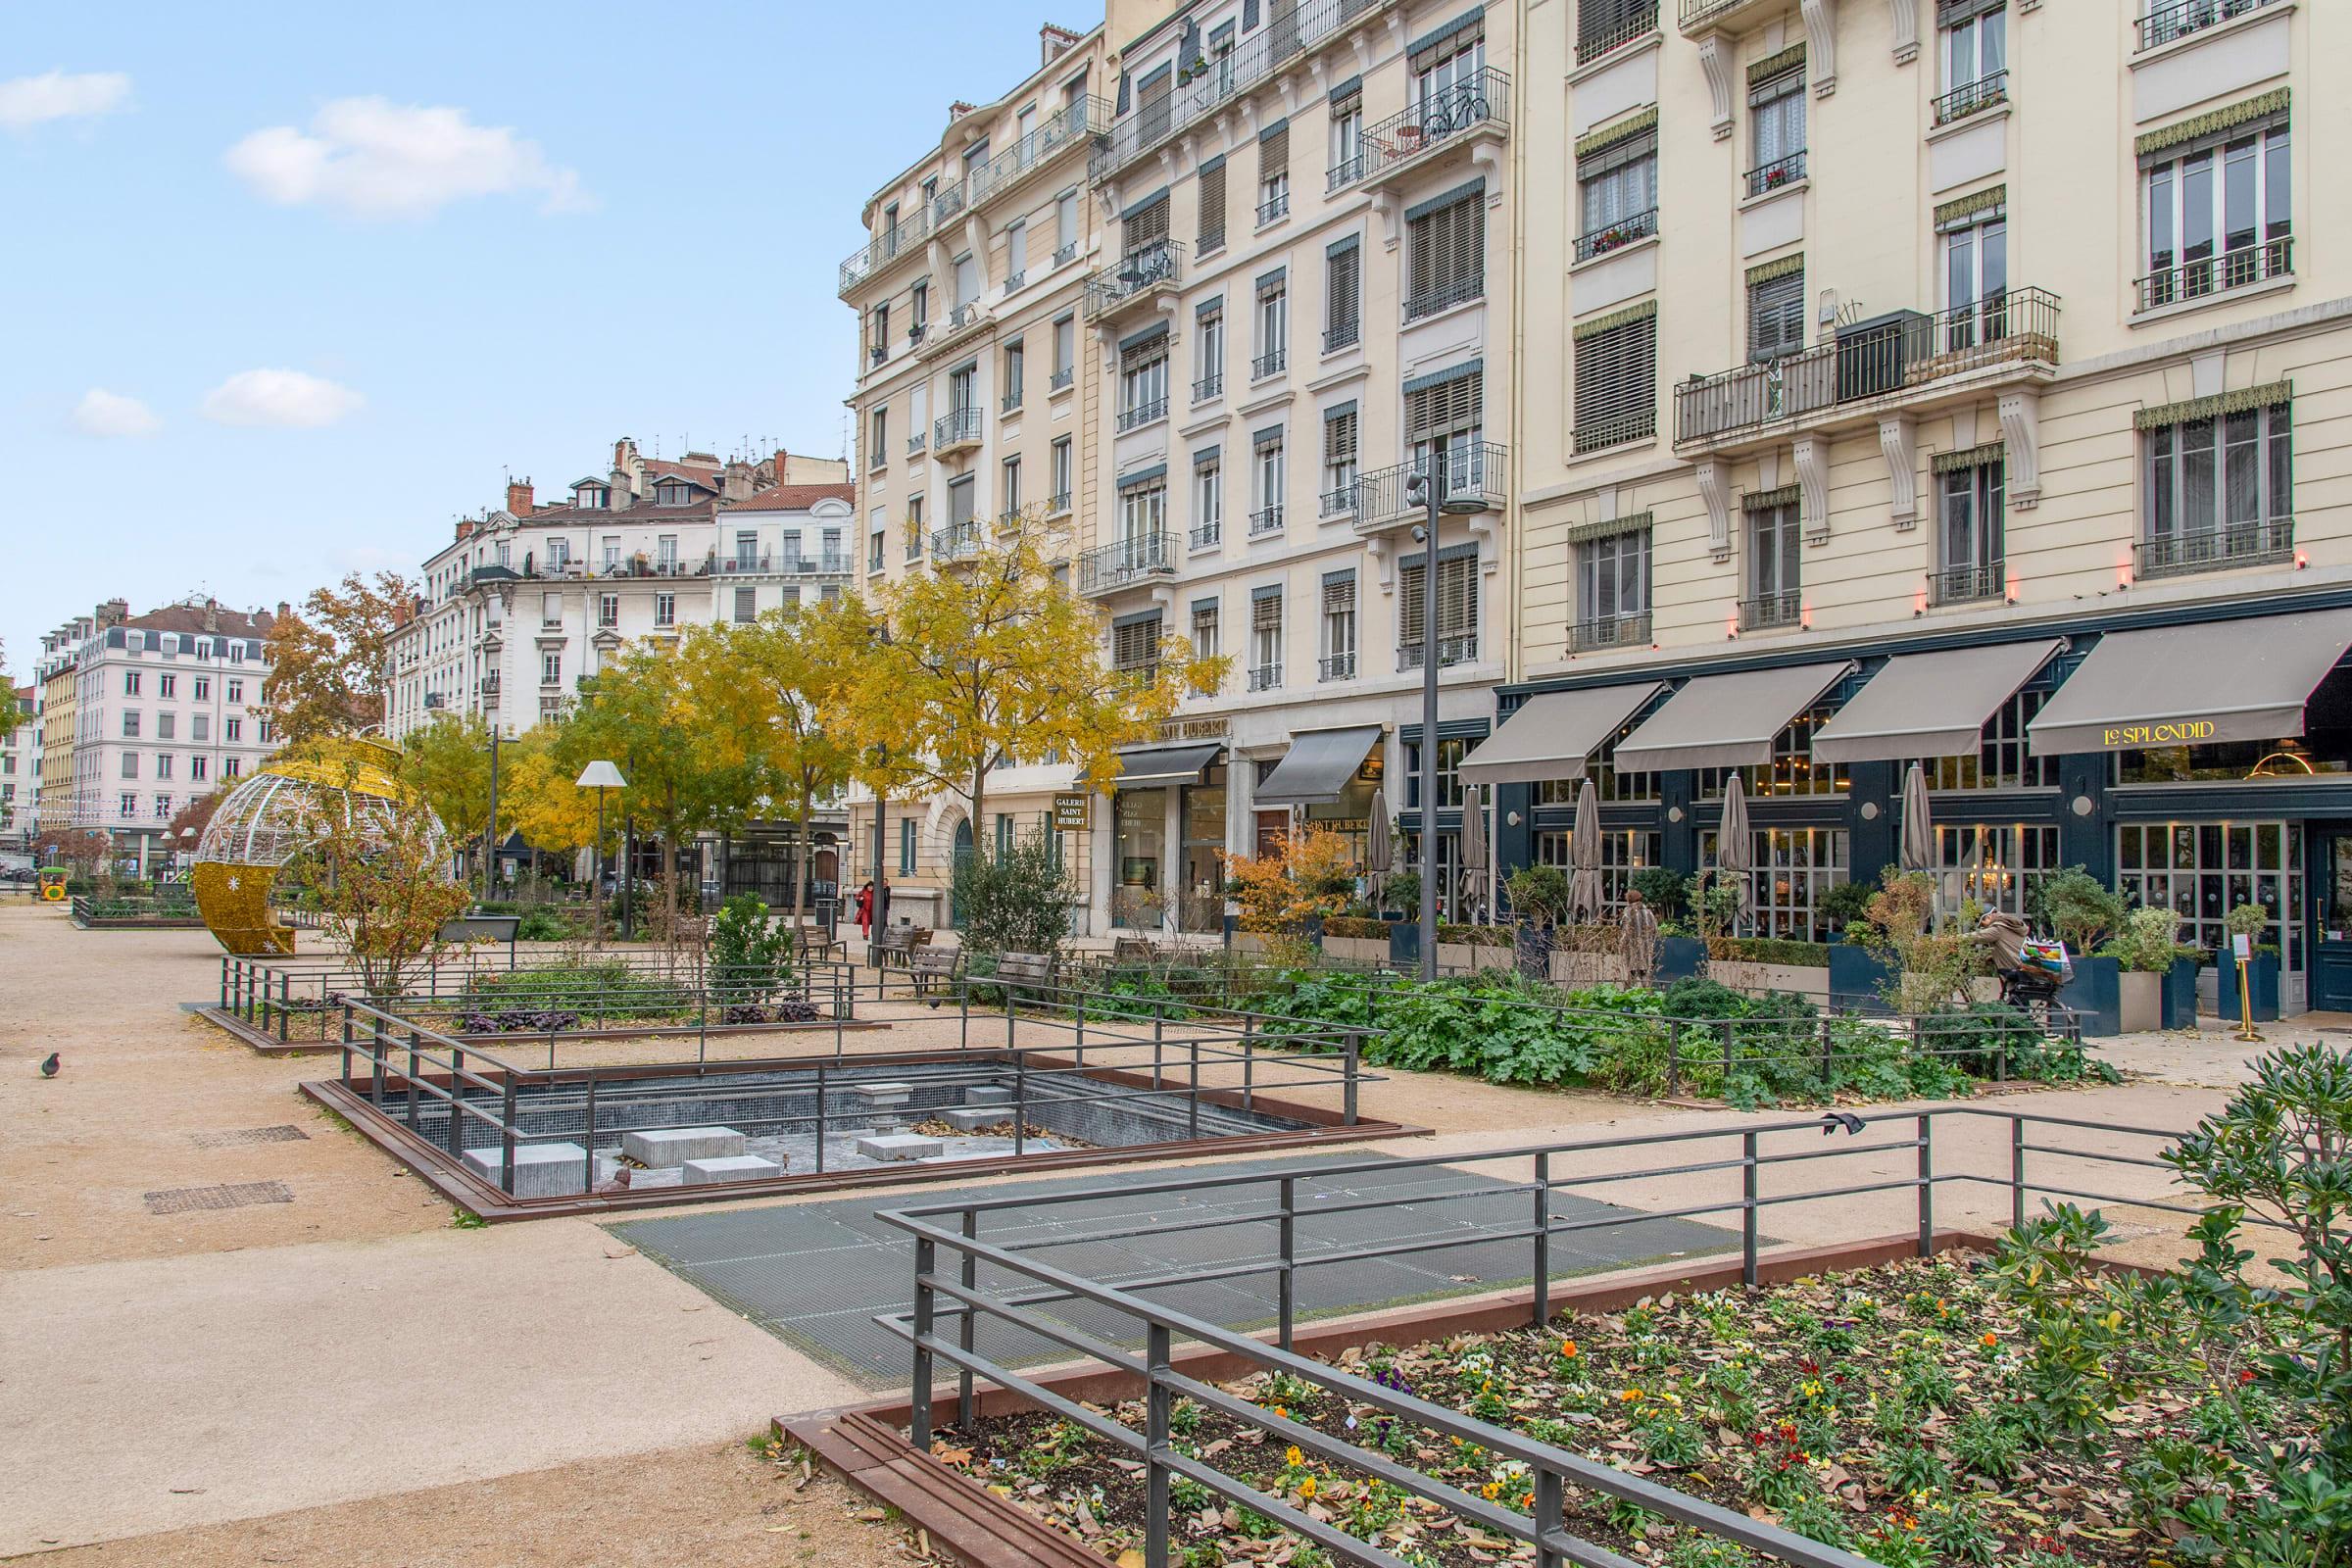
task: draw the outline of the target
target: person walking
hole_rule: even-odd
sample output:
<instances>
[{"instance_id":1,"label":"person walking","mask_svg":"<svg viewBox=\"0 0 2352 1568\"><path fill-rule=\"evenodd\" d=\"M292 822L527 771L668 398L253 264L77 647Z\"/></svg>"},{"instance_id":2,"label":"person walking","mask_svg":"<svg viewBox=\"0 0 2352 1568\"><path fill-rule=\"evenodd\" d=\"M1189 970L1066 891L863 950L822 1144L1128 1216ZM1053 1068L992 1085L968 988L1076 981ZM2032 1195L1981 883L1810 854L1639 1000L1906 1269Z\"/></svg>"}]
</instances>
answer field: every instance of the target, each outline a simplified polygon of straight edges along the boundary
<instances>
[{"instance_id":1,"label":"person walking","mask_svg":"<svg viewBox=\"0 0 2352 1568\"><path fill-rule=\"evenodd\" d=\"M889 929L889 918L892 896L891 885L885 876L878 884L875 895L874 920L879 929L885 930Z\"/></svg>"},{"instance_id":2,"label":"person walking","mask_svg":"<svg viewBox=\"0 0 2352 1568\"><path fill-rule=\"evenodd\" d=\"M860 886L854 898L855 919L859 931L860 941L869 941L874 915L875 895L873 882L869 879Z\"/></svg>"},{"instance_id":3,"label":"person walking","mask_svg":"<svg viewBox=\"0 0 2352 1568\"><path fill-rule=\"evenodd\" d=\"M1659 931L1657 917L1648 907L1640 890L1628 888L1620 913L1620 950L1627 967L1629 984L1636 986L1649 986L1655 967Z\"/></svg>"}]
</instances>

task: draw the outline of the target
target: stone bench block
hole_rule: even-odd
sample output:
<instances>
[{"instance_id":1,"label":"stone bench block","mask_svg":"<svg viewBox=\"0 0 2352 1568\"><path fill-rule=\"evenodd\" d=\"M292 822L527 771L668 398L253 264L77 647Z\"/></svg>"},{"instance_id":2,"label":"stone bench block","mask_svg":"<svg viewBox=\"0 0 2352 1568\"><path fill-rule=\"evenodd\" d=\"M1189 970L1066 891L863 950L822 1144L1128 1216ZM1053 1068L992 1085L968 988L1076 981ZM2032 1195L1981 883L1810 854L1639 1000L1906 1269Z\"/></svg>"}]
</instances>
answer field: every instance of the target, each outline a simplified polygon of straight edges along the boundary
<instances>
[{"instance_id":1,"label":"stone bench block","mask_svg":"<svg viewBox=\"0 0 2352 1568\"><path fill-rule=\"evenodd\" d=\"M868 1108L895 1107L907 1105L912 1097L914 1085L906 1082L887 1082L848 1086L846 1093L861 1102Z\"/></svg>"},{"instance_id":2,"label":"stone bench block","mask_svg":"<svg viewBox=\"0 0 2352 1568\"><path fill-rule=\"evenodd\" d=\"M587 1152L577 1144L565 1142L519 1145L516 1149L513 1196L519 1198L541 1198L576 1196L585 1192ZM462 1159L469 1172L494 1187L501 1187L502 1148L467 1150Z\"/></svg>"},{"instance_id":3,"label":"stone bench block","mask_svg":"<svg viewBox=\"0 0 2352 1568\"><path fill-rule=\"evenodd\" d=\"M1010 1106L1015 1098L1012 1090L1000 1086L975 1086L965 1090L964 1101L966 1105L975 1107L990 1106Z\"/></svg>"},{"instance_id":4,"label":"stone bench block","mask_svg":"<svg viewBox=\"0 0 2352 1568\"><path fill-rule=\"evenodd\" d=\"M856 1146L858 1155L880 1161L909 1161L935 1157L941 1154L944 1147L941 1140L910 1134L889 1134L858 1139Z\"/></svg>"},{"instance_id":5,"label":"stone bench block","mask_svg":"<svg viewBox=\"0 0 2352 1568\"><path fill-rule=\"evenodd\" d=\"M737 1156L746 1153L746 1135L726 1127L707 1126L701 1127L623 1132L621 1149L625 1156L643 1165L656 1168L681 1165L688 1160Z\"/></svg>"},{"instance_id":6,"label":"stone bench block","mask_svg":"<svg viewBox=\"0 0 2352 1568\"><path fill-rule=\"evenodd\" d=\"M960 1132L969 1133L985 1128L1004 1124L1009 1119L1007 1107L985 1106L950 1109L942 1113L944 1120Z\"/></svg>"},{"instance_id":7,"label":"stone bench block","mask_svg":"<svg viewBox=\"0 0 2352 1568\"><path fill-rule=\"evenodd\" d=\"M707 1158L687 1159L682 1166L682 1184L686 1186L707 1185L772 1178L785 1174L785 1163L750 1154L737 1154Z\"/></svg>"}]
</instances>

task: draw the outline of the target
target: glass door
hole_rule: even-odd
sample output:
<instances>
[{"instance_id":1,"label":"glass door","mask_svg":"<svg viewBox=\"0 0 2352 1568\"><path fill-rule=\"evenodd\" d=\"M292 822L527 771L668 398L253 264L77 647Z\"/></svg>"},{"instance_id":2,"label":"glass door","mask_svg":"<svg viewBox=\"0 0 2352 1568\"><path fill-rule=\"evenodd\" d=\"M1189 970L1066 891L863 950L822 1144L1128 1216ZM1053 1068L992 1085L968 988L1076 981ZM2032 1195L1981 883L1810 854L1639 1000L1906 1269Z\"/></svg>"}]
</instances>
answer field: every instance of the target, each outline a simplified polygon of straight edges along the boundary
<instances>
[{"instance_id":1,"label":"glass door","mask_svg":"<svg viewBox=\"0 0 2352 1568\"><path fill-rule=\"evenodd\" d=\"M2314 830L2313 924L2315 928L2309 981L2309 1006L2316 1010L2352 1010L2352 824Z\"/></svg>"}]
</instances>

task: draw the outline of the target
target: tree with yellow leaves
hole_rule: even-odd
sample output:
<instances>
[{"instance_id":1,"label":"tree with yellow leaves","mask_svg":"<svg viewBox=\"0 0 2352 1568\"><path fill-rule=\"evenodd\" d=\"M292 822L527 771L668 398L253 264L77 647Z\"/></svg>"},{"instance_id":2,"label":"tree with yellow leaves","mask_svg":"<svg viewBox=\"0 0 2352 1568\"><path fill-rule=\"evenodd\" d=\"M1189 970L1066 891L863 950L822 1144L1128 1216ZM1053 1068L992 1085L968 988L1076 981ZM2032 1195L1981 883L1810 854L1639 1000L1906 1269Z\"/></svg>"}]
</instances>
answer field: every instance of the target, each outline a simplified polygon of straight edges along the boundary
<instances>
[{"instance_id":1,"label":"tree with yellow leaves","mask_svg":"<svg viewBox=\"0 0 2352 1568\"><path fill-rule=\"evenodd\" d=\"M577 767L564 772L563 760L557 754L560 723L543 723L524 733L518 740L501 745L500 815L535 849L552 854L568 854L587 847L594 841L598 816L593 793L576 787Z\"/></svg>"},{"instance_id":2,"label":"tree with yellow leaves","mask_svg":"<svg viewBox=\"0 0 2352 1568\"><path fill-rule=\"evenodd\" d=\"M401 781L416 793L454 838L456 851L470 859L481 855L485 834L496 835L489 818L492 801L489 753L490 731L484 719L474 712L460 714L444 710L402 739ZM511 814L502 808L502 818Z\"/></svg>"},{"instance_id":3,"label":"tree with yellow leaves","mask_svg":"<svg viewBox=\"0 0 2352 1568\"><path fill-rule=\"evenodd\" d=\"M1114 668L1105 657L1103 616L1054 579L1043 526L1025 521L1000 533L976 553L884 586L867 615L874 629L847 675L844 728L865 748L881 744L902 760L902 786L942 789L961 797L974 823L982 819L989 771L998 766L1054 754L1073 762L1090 789L1106 789L1115 777L1119 748L1153 737L1187 692L1211 692L1224 677L1226 659L1198 659L1184 638L1166 636L1140 666Z\"/></svg>"},{"instance_id":4,"label":"tree with yellow leaves","mask_svg":"<svg viewBox=\"0 0 2352 1568\"><path fill-rule=\"evenodd\" d=\"M337 586L313 590L300 609L274 621L266 646L270 667L262 694L283 743L291 747L328 736L358 734L385 723L388 641L414 611L417 590L408 579L389 571L377 573L371 582L352 572Z\"/></svg>"},{"instance_id":5,"label":"tree with yellow leaves","mask_svg":"<svg viewBox=\"0 0 2352 1568\"><path fill-rule=\"evenodd\" d=\"M1224 863L1241 909L1240 928L1257 935L1286 959L1304 957L1309 948L1304 931L1310 919L1335 917L1345 909L1354 890L1354 850L1346 836L1308 825L1283 835L1268 853L1256 857L1225 854Z\"/></svg>"}]
</instances>

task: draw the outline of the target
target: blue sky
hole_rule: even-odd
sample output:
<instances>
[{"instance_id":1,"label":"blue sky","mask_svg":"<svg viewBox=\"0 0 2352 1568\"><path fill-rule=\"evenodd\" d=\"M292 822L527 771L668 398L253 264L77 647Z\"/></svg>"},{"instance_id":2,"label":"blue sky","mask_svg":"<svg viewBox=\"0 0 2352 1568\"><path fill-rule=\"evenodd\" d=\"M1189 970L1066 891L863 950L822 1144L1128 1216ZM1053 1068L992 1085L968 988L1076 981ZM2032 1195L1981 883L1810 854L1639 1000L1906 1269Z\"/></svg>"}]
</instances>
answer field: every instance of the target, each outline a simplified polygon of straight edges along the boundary
<instances>
[{"instance_id":1,"label":"blue sky","mask_svg":"<svg viewBox=\"0 0 2352 1568\"><path fill-rule=\"evenodd\" d=\"M238 608L294 599L352 568L413 570L461 514L500 500L508 466L548 492L584 472L624 433L650 451L777 444L829 456L841 451L856 323L834 293L836 264L861 242L857 211L873 186L936 142L952 99L993 99L1035 66L1039 23L1100 20L980 0L865 5L703 4L105 5L12 5L0 41L0 198L13 231L0 271L0 443L15 476L0 512L0 648L21 680L50 626L117 594L139 610L201 589Z\"/></svg>"}]
</instances>

